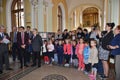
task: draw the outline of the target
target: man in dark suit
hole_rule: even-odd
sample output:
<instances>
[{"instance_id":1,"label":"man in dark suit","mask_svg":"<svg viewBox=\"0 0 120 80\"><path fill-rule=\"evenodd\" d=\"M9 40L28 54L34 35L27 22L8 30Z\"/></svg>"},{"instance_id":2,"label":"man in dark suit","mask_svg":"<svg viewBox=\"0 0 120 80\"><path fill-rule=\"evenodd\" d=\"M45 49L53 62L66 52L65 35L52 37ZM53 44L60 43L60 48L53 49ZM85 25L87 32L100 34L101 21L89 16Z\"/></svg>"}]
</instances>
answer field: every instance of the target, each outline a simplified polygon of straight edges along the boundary
<instances>
[{"instance_id":1,"label":"man in dark suit","mask_svg":"<svg viewBox=\"0 0 120 80\"><path fill-rule=\"evenodd\" d=\"M0 25L0 34L1 42L0 40L1 44L1 48L3 49L0 49L1 54L3 54L3 56L1 56L2 60L2 63L5 63L6 69L7 70L13 70L10 68L9 61L9 57L8 52L9 54L8 50L9 51L8 45L9 44L4 42L5 39L9 39L9 37L7 33L5 33L5 27L2 25ZM3 51L3 52L2 53L2 51Z\"/></svg>"},{"instance_id":2,"label":"man in dark suit","mask_svg":"<svg viewBox=\"0 0 120 80\"><path fill-rule=\"evenodd\" d=\"M16 57L18 50L17 39L17 35L18 31L17 33L17 27L13 27L12 33L11 31L10 34L10 38L12 46L12 51L13 61L16 61Z\"/></svg>"},{"instance_id":3,"label":"man in dark suit","mask_svg":"<svg viewBox=\"0 0 120 80\"><path fill-rule=\"evenodd\" d=\"M43 44L41 36L38 34L38 31L35 27L33 30L33 37L31 42L33 50L33 62L32 66L36 66L37 62L36 60L38 59L38 67L41 67L41 57L40 56L41 48Z\"/></svg>"},{"instance_id":4,"label":"man in dark suit","mask_svg":"<svg viewBox=\"0 0 120 80\"><path fill-rule=\"evenodd\" d=\"M23 68L23 64L25 66L28 67L28 65L27 66L26 59L27 59L27 53L26 53L26 49L29 43L29 35L25 32L25 30L23 26L20 27L21 32L18 32L18 34L17 34L17 43L19 48L20 49L19 58L20 58L20 63L21 63L21 65L20 68ZM25 61L23 62L23 61ZM23 60L24 59L24 60Z\"/></svg>"},{"instance_id":5,"label":"man in dark suit","mask_svg":"<svg viewBox=\"0 0 120 80\"><path fill-rule=\"evenodd\" d=\"M27 63L30 63L31 56L32 50L32 46L30 42L27 48ZM29 36L29 40L31 40L33 35L31 29L30 25L29 27L28 25L26 28L26 34L27 32Z\"/></svg>"}]
</instances>

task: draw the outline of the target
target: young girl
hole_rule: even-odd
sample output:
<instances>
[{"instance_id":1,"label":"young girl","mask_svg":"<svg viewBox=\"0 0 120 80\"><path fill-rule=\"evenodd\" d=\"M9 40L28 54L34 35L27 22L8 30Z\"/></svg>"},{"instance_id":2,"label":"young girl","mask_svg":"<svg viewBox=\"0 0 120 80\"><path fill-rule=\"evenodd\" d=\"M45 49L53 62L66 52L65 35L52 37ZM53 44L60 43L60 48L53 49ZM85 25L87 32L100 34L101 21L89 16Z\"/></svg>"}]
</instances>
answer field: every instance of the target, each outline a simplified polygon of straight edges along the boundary
<instances>
[{"instance_id":1,"label":"young girl","mask_svg":"<svg viewBox=\"0 0 120 80\"><path fill-rule=\"evenodd\" d=\"M50 39L47 46L49 58L50 62L49 62L51 65L53 61L54 63L54 46L51 40Z\"/></svg>"},{"instance_id":2,"label":"young girl","mask_svg":"<svg viewBox=\"0 0 120 80\"><path fill-rule=\"evenodd\" d=\"M57 51L56 49L58 58L58 64L61 65L63 64L63 54L64 52L62 42L60 39L57 47Z\"/></svg>"},{"instance_id":3,"label":"young girl","mask_svg":"<svg viewBox=\"0 0 120 80\"><path fill-rule=\"evenodd\" d=\"M85 68L84 73L87 74L89 73L87 72L89 72L91 67L89 63L88 64L88 60L90 55L90 49L89 42L86 41L85 43L85 47L83 52L84 60Z\"/></svg>"},{"instance_id":4,"label":"young girl","mask_svg":"<svg viewBox=\"0 0 120 80\"><path fill-rule=\"evenodd\" d=\"M90 47L91 45L90 51L90 55L88 61L90 64L91 62L92 69L91 74L89 76L91 80L96 80L97 69L98 57L98 51L96 45L97 45L97 41L93 39L93 40L90 41Z\"/></svg>"},{"instance_id":5,"label":"young girl","mask_svg":"<svg viewBox=\"0 0 120 80\"><path fill-rule=\"evenodd\" d=\"M78 61L76 53L75 55L76 45L76 41L74 41L76 40L72 41L72 62L74 67L77 68L78 66Z\"/></svg>"},{"instance_id":6,"label":"young girl","mask_svg":"<svg viewBox=\"0 0 120 80\"><path fill-rule=\"evenodd\" d=\"M69 39L67 39L65 40L64 49L64 54L65 60L66 62L64 66L69 67L69 63L71 56L71 45Z\"/></svg>"},{"instance_id":7,"label":"young girl","mask_svg":"<svg viewBox=\"0 0 120 80\"><path fill-rule=\"evenodd\" d=\"M79 65L78 66L78 70L82 69L80 70L83 71L85 66L84 63L83 52L84 48L85 44L84 46L84 42L83 38L80 38L80 40L76 47L76 52L78 59Z\"/></svg>"},{"instance_id":8,"label":"young girl","mask_svg":"<svg viewBox=\"0 0 120 80\"><path fill-rule=\"evenodd\" d=\"M47 52L47 42L48 41L44 40L42 54L43 52L44 63L47 64L49 63L49 60Z\"/></svg>"}]
</instances>

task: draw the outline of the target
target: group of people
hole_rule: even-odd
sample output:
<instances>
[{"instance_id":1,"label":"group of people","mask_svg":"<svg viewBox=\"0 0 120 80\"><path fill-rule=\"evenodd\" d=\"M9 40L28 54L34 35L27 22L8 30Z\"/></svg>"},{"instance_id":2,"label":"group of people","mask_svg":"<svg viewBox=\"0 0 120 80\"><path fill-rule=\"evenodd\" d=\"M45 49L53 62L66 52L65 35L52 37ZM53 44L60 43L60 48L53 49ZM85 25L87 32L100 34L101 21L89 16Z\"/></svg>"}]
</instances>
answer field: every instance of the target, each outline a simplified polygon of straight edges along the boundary
<instances>
[{"instance_id":1,"label":"group of people","mask_svg":"<svg viewBox=\"0 0 120 80\"><path fill-rule=\"evenodd\" d=\"M11 50L13 62L16 62L18 59L20 62L20 67L21 69L25 67L28 67L31 59L30 60L31 56L31 52L34 53L32 57L32 62L34 63L30 66L34 66L38 65L39 68L41 65L41 59L39 54L41 50L41 47L43 43L42 44L42 39L40 35L39 36L38 31L35 27L32 32L31 30L30 32L30 26L27 26L26 30L25 32L25 28L22 26L19 27L17 31L17 27L13 27L12 33L11 31L10 34L10 38L9 36L5 31L5 27L2 25L0 25L0 74L3 73L3 66L5 62L6 66L7 71L8 70L12 70L12 68L10 68L9 63L9 50ZM38 62L37 60L38 58Z\"/></svg>"},{"instance_id":2,"label":"group of people","mask_svg":"<svg viewBox=\"0 0 120 80\"><path fill-rule=\"evenodd\" d=\"M110 55L116 56L115 57L115 64L116 80L119 80L120 78L120 73L119 69L120 63L120 25L116 26L114 30L113 29L115 25L114 23L106 23L105 31L101 31L100 32L99 27L96 26L92 27L91 32L87 32L89 31L87 29L83 29L80 27L77 28L77 30L67 32L69 31L66 28L62 33L59 29L56 34L50 38L46 40L42 40L41 36L38 33L38 31L35 27L32 32L29 25L28 27L27 25L26 30L26 32L24 27L20 26L17 31L17 27L13 27L13 29L11 33L10 34L10 38L6 32L5 34L5 27L1 25L0 28L0 72L1 74L3 70L2 65L3 67L3 61L5 64L9 64L8 53L8 44L9 40L12 45L12 49L11 47L13 59L14 63L15 62L17 57L20 62L20 68L27 67L28 67L31 60L32 58L32 64L31 66L33 67L37 65L39 68L41 65L41 57L40 52L42 52L42 54L43 60L45 64L52 65L53 63L57 63L60 66L64 66L66 67L73 66L79 70L84 71L85 74L88 74L91 80L96 80L96 76L98 72L99 74L102 79L110 77L109 76L109 61ZM7 70L12 69L9 66L6 66ZM18 54L18 58L17 56Z\"/></svg>"}]
</instances>

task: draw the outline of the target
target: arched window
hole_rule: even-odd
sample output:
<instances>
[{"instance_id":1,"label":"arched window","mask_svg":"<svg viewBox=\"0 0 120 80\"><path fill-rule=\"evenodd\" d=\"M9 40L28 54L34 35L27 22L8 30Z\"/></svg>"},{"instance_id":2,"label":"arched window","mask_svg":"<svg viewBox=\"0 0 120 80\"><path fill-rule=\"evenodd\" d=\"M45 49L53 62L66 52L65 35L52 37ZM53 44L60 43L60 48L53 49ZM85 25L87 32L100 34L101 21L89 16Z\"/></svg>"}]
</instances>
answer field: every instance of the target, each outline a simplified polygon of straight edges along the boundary
<instances>
[{"instance_id":1,"label":"arched window","mask_svg":"<svg viewBox=\"0 0 120 80\"><path fill-rule=\"evenodd\" d=\"M13 0L11 8L12 12L11 10L12 22L12 26L17 26L15 27L24 26L24 5L23 0Z\"/></svg>"},{"instance_id":2,"label":"arched window","mask_svg":"<svg viewBox=\"0 0 120 80\"><path fill-rule=\"evenodd\" d=\"M58 6L58 28L61 32L63 30L63 26L62 17L62 10L60 6Z\"/></svg>"}]
</instances>

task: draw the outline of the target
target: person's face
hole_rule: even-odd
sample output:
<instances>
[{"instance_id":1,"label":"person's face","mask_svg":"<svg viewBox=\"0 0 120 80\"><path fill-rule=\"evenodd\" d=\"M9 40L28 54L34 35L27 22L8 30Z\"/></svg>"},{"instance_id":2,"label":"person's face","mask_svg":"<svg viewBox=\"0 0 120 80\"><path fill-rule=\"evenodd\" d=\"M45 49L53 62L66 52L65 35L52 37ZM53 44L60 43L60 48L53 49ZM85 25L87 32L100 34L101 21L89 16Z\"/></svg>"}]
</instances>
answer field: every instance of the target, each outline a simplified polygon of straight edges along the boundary
<instances>
[{"instance_id":1,"label":"person's face","mask_svg":"<svg viewBox=\"0 0 120 80\"><path fill-rule=\"evenodd\" d=\"M90 41L90 43L91 47L97 46L96 45L96 43L94 41Z\"/></svg>"},{"instance_id":2,"label":"person's face","mask_svg":"<svg viewBox=\"0 0 120 80\"><path fill-rule=\"evenodd\" d=\"M19 31L24 32L24 29L22 28L19 29L21 30Z\"/></svg>"},{"instance_id":3,"label":"person's face","mask_svg":"<svg viewBox=\"0 0 120 80\"><path fill-rule=\"evenodd\" d=\"M62 43L62 41L59 41L59 45L63 44Z\"/></svg>"},{"instance_id":4,"label":"person's face","mask_svg":"<svg viewBox=\"0 0 120 80\"><path fill-rule=\"evenodd\" d=\"M108 31L110 30L110 27L107 25L106 24L105 30Z\"/></svg>"},{"instance_id":5,"label":"person's face","mask_svg":"<svg viewBox=\"0 0 120 80\"><path fill-rule=\"evenodd\" d=\"M38 33L37 32L36 30L33 30L33 33L34 35Z\"/></svg>"},{"instance_id":6,"label":"person's face","mask_svg":"<svg viewBox=\"0 0 120 80\"><path fill-rule=\"evenodd\" d=\"M3 32L1 33L5 32L5 28L1 27L0 32Z\"/></svg>"},{"instance_id":7,"label":"person's face","mask_svg":"<svg viewBox=\"0 0 120 80\"><path fill-rule=\"evenodd\" d=\"M30 31L30 28L25 29L28 31Z\"/></svg>"},{"instance_id":8,"label":"person's face","mask_svg":"<svg viewBox=\"0 0 120 80\"><path fill-rule=\"evenodd\" d=\"M69 41L67 38L65 41L68 45Z\"/></svg>"},{"instance_id":9,"label":"person's face","mask_svg":"<svg viewBox=\"0 0 120 80\"><path fill-rule=\"evenodd\" d=\"M84 42L83 39L80 39L80 43L83 43Z\"/></svg>"},{"instance_id":10,"label":"person's face","mask_svg":"<svg viewBox=\"0 0 120 80\"><path fill-rule=\"evenodd\" d=\"M17 31L17 27L13 27L13 31Z\"/></svg>"},{"instance_id":11,"label":"person's face","mask_svg":"<svg viewBox=\"0 0 120 80\"><path fill-rule=\"evenodd\" d=\"M90 44L86 43L85 42L85 46L88 46Z\"/></svg>"},{"instance_id":12,"label":"person's face","mask_svg":"<svg viewBox=\"0 0 120 80\"><path fill-rule=\"evenodd\" d=\"M116 35L120 33L120 30L117 28L114 29L114 34Z\"/></svg>"},{"instance_id":13,"label":"person's face","mask_svg":"<svg viewBox=\"0 0 120 80\"><path fill-rule=\"evenodd\" d=\"M76 42L74 41L72 43L74 47L76 44Z\"/></svg>"}]
</instances>

